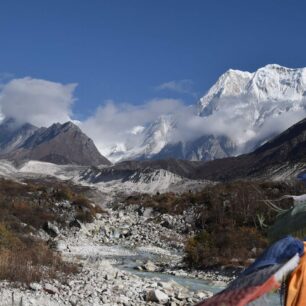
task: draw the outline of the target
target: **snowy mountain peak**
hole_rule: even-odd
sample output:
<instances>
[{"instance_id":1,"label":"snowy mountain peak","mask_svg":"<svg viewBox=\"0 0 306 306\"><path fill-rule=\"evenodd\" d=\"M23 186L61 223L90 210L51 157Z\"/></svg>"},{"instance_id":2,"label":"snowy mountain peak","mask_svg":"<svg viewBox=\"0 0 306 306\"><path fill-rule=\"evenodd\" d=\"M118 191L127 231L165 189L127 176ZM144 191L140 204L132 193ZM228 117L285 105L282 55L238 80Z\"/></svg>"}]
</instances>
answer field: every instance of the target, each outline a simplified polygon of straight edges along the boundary
<instances>
[{"instance_id":1,"label":"snowy mountain peak","mask_svg":"<svg viewBox=\"0 0 306 306\"><path fill-rule=\"evenodd\" d=\"M249 152L304 117L306 112L306 68L289 68L274 64L269 64L254 72L250 72L230 69L220 76L217 81L198 102L196 114L191 110L191 115L183 114L162 115L156 120L143 126L137 126L130 131L132 137L128 138L122 143L116 145L108 156L113 161L132 159L181 158L206 160L234 155Z\"/></svg>"},{"instance_id":2,"label":"snowy mountain peak","mask_svg":"<svg viewBox=\"0 0 306 306\"><path fill-rule=\"evenodd\" d=\"M238 99L243 100L247 103L254 104L272 101L281 103L285 101L302 101L306 95L306 68L288 68L275 64L270 64L259 69L253 73L231 69L224 73L200 100L198 104L198 111L201 116L210 116L213 112L225 107L226 100L233 99Z\"/></svg>"},{"instance_id":3,"label":"snowy mountain peak","mask_svg":"<svg viewBox=\"0 0 306 306\"><path fill-rule=\"evenodd\" d=\"M223 97L239 96L245 92L245 88L252 78L253 74L249 72L242 71L230 69L230 70L226 71L209 90L206 95L201 98L198 105L199 113L204 116L210 115L213 111L212 103L215 99L219 99Z\"/></svg>"},{"instance_id":4,"label":"snowy mountain peak","mask_svg":"<svg viewBox=\"0 0 306 306\"><path fill-rule=\"evenodd\" d=\"M294 69L283 67L275 64L271 64L259 69L255 72L251 81L247 88L248 93L251 94L257 98L259 102L267 100L277 100L281 101L290 99L291 100L299 100L303 99L305 94L306 88L306 68L300 68Z\"/></svg>"},{"instance_id":5,"label":"snowy mountain peak","mask_svg":"<svg viewBox=\"0 0 306 306\"><path fill-rule=\"evenodd\" d=\"M170 140L170 136L174 129L175 125L174 118L170 115L161 115L159 118L151 123L146 127L140 127L138 126L132 129L131 134L137 135L139 141L137 145L131 146L129 143L125 144L118 144L112 149L111 154L107 157L114 162L122 160L135 159L141 159L145 157L151 157L156 154L160 152Z\"/></svg>"}]
</instances>

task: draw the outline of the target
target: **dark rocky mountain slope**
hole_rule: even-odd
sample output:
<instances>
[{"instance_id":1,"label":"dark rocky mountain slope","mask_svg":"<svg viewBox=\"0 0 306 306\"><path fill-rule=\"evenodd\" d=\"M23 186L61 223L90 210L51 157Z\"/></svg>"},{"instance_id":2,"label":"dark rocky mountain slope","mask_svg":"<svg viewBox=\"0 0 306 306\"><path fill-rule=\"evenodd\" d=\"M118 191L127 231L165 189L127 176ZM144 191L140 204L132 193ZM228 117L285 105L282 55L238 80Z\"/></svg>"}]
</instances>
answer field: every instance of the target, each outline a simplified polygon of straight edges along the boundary
<instances>
[{"instance_id":1,"label":"dark rocky mountain slope","mask_svg":"<svg viewBox=\"0 0 306 306\"><path fill-rule=\"evenodd\" d=\"M58 123L54 124L48 128L37 128L28 124L24 124L14 131L8 133L4 125L0 125L0 144L3 144L0 153L0 157L18 162L26 160L36 160L50 162L58 164L71 164L97 166L100 165L110 165L111 163L99 153L93 141L81 131L81 129L71 122L62 124ZM20 137L19 142L13 139Z\"/></svg>"},{"instance_id":2,"label":"dark rocky mountain slope","mask_svg":"<svg viewBox=\"0 0 306 306\"><path fill-rule=\"evenodd\" d=\"M306 118L291 127L281 134L251 153L235 157L219 159L206 162L201 161L173 160L175 159L161 160L131 161L121 162L107 169L99 170L106 175L110 175L113 177L120 176L120 174L129 173L146 169L164 169L187 178L196 179L205 179L217 181L228 181L236 179L271 177L273 174L291 170L299 166L302 172L304 165L306 168Z\"/></svg>"}]
</instances>

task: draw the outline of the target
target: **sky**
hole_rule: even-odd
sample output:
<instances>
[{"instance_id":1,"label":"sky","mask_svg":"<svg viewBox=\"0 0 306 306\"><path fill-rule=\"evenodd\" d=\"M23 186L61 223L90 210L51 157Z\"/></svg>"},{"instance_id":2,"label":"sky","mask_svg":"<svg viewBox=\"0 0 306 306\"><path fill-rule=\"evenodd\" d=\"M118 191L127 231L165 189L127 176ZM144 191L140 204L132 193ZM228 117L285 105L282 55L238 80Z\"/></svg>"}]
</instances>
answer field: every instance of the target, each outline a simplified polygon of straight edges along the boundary
<instances>
[{"instance_id":1,"label":"sky","mask_svg":"<svg viewBox=\"0 0 306 306\"><path fill-rule=\"evenodd\" d=\"M0 89L6 90L4 107L8 115L17 110L9 104L18 105L19 114L39 125L46 125L55 120L62 121L68 118L83 121L95 116L102 109L110 105L122 109L145 106L154 101L181 101L184 105L194 104L215 82L220 75L230 68L251 71L270 63L275 63L289 67L306 67L305 51L306 47L306 2L302 0L121 0L104 1L100 0L29 0L25 1L3 0L0 4ZM33 120L30 112L40 110ZM55 107L62 108L64 113L54 110ZM20 102L20 96L24 97L24 102ZM44 107L48 111L43 113Z\"/></svg>"}]
</instances>

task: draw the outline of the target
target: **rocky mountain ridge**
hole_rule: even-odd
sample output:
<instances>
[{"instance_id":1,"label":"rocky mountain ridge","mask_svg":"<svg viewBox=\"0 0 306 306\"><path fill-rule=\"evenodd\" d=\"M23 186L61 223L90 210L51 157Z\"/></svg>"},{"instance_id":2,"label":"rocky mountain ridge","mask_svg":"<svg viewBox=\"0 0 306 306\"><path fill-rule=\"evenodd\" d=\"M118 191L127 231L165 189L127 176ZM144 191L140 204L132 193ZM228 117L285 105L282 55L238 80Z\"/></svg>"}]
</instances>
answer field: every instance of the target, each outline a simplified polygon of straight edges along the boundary
<instances>
[{"instance_id":1,"label":"rocky mountain ridge","mask_svg":"<svg viewBox=\"0 0 306 306\"><path fill-rule=\"evenodd\" d=\"M29 124L19 124L11 118L5 120L0 126L0 158L5 159L12 160L18 163L27 160L37 160L61 164L94 165L110 165L109 161L99 153L93 141L80 130L81 129L71 122L67 122L63 124L57 123L47 128L43 127L39 128Z\"/></svg>"},{"instance_id":2,"label":"rocky mountain ridge","mask_svg":"<svg viewBox=\"0 0 306 306\"><path fill-rule=\"evenodd\" d=\"M163 169L180 176L193 180L228 181L239 179L265 178L266 179L282 179L295 178L306 169L306 119L303 119L270 141L263 145L253 152L235 157L219 159L206 162L202 161L174 160L176 159L160 160L128 161L119 163L110 167L113 176L129 172L129 174L136 171L140 172L149 169ZM100 175L105 175L110 170L102 169Z\"/></svg>"}]
</instances>

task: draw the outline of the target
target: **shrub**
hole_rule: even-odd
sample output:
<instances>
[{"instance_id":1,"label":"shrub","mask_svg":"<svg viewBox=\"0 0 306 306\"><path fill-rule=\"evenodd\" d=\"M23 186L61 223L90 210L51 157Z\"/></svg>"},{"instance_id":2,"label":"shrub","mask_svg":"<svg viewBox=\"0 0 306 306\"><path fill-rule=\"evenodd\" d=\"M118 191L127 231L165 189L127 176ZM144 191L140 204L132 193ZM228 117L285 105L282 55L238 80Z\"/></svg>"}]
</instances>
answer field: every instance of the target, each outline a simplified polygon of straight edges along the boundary
<instances>
[{"instance_id":1,"label":"shrub","mask_svg":"<svg viewBox=\"0 0 306 306\"><path fill-rule=\"evenodd\" d=\"M0 224L0 249L17 250L21 249L22 245L22 243L20 239L11 231L6 228L5 224L1 223Z\"/></svg>"},{"instance_id":2,"label":"shrub","mask_svg":"<svg viewBox=\"0 0 306 306\"><path fill-rule=\"evenodd\" d=\"M260 249L266 245L267 229L276 219L278 212L272 209L266 202L280 199L283 195L290 194L298 195L306 193L305 186L299 182L271 182L257 180L259 181L236 181L205 186L201 191L178 193L169 193L150 195L139 194L128 197L124 202L128 205L138 205L152 208L160 213L181 214L192 206L194 219L191 223L191 229L197 233L194 237L190 238L186 245L186 260L191 266L204 267L217 265L230 264L233 258L238 258L238 264L243 264L249 257L253 256L252 249ZM288 199L277 202L277 206L287 209L292 205L292 200Z\"/></svg>"},{"instance_id":3,"label":"shrub","mask_svg":"<svg viewBox=\"0 0 306 306\"><path fill-rule=\"evenodd\" d=\"M72 273L77 272L78 267L73 264L65 263L56 252L52 251L46 243L38 239L33 238L37 230L42 228L47 221L54 222L63 226L67 226L66 218L75 211L70 212L63 210L55 204L60 200L66 200L76 198L75 194L70 184L45 181L28 181L25 183L19 183L7 180L0 179L0 280L16 281L26 283L48 278L62 278L68 273ZM81 202L77 202L81 205L85 205L85 199Z\"/></svg>"},{"instance_id":4,"label":"shrub","mask_svg":"<svg viewBox=\"0 0 306 306\"><path fill-rule=\"evenodd\" d=\"M97 213L105 213L105 211L100 207L92 204L87 198L82 195L77 195L73 200L72 205L76 207L77 209L77 213L76 218L82 222L84 223L88 223L93 222L94 218Z\"/></svg>"},{"instance_id":5,"label":"shrub","mask_svg":"<svg viewBox=\"0 0 306 306\"><path fill-rule=\"evenodd\" d=\"M228 227L226 228L219 228L211 234L204 230L194 237L190 238L187 242L185 248L186 255L185 260L192 266L199 268L204 268L222 265L233 266L246 264L250 258L257 256L262 249L267 246L267 240L254 228L241 227L241 228Z\"/></svg>"},{"instance_id":6,"label":"shrub","mask_svg":"<svg viewBox=\"0 0 306 306\"><path fill-rule=\"evenodd\" d=\"M73 193L71 189L66 186L61 186L57 188L56 189L54 192L54 198L59 201L66 200L71 201L73 197Z\"/></svg>"},{"instance_id":7,"label":"shrub","mask_svg":"<svg viewBox=\"0 0 306 306\"><path fill-rule=\"evenodd\" d=\"M42 242L34 242L31 248L24 245L22 249L0 249L0 279L4 279L10 281L26 283L28 284L32 282L38 282L42 279L61 277L69 273L76 273L78 270L77 266L69 263L63 262L59 256L53 252Z\"/></svg>"}]
</instances>

